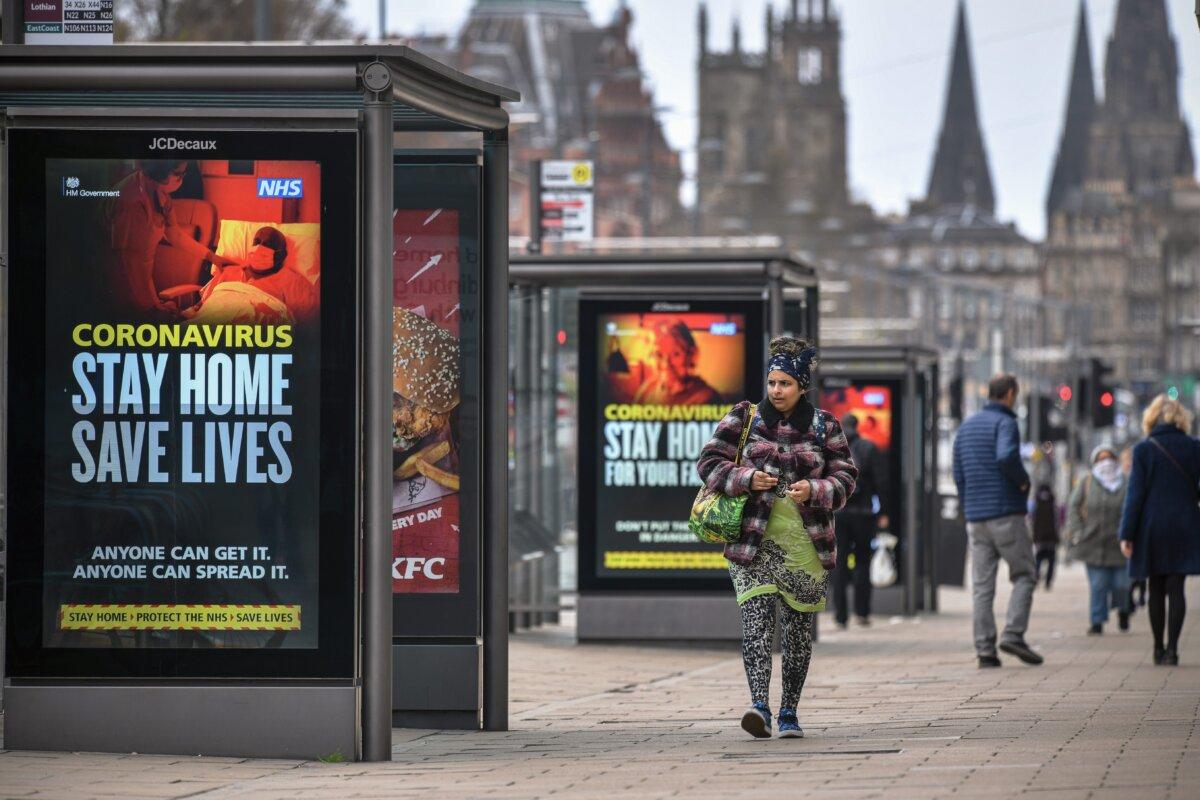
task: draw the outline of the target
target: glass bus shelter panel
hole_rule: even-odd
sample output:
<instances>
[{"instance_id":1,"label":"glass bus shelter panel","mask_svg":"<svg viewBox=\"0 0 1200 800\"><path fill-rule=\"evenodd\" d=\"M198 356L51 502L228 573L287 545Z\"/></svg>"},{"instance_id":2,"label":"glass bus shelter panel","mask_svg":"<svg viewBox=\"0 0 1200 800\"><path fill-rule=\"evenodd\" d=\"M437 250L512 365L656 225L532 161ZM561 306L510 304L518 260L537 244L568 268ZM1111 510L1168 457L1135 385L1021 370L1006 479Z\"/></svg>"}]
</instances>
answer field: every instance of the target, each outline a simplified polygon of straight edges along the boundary
<instances>
[{"instance_id":1,"label":"glass bus shelter panel","mask_svg":"<svg viewBox=\"0 0 1200 800\"><path fill-rule=\"evenodd\" d=\"M393 261L393 502L392 535L393 635L475 637L479 631L480 581L480 170L473 158L464 157L462 163L405 163L400 156L394 172Z\"/></svg>"}]
</instances>

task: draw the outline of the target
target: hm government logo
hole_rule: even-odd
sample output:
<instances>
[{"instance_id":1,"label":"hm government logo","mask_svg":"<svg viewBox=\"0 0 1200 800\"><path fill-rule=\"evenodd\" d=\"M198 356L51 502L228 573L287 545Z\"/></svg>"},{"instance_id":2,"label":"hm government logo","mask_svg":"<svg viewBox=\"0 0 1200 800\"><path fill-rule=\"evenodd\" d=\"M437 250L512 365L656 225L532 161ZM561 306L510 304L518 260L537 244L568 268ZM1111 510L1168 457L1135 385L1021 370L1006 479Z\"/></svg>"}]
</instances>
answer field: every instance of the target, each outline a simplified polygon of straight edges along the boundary
<instances>
[{"instance_id":1,"label":"hm government logo","mask_svg":"<svg viewBox=\"0 0 1200 800\"><path fill-rule=\"evenodd\" d=\"M119 190L90 190L82 187L82 183L80 178L76 176L66 176L62 178L62 196L70 198L115 198L120 196Z\"/></svg>"}]
</instances>

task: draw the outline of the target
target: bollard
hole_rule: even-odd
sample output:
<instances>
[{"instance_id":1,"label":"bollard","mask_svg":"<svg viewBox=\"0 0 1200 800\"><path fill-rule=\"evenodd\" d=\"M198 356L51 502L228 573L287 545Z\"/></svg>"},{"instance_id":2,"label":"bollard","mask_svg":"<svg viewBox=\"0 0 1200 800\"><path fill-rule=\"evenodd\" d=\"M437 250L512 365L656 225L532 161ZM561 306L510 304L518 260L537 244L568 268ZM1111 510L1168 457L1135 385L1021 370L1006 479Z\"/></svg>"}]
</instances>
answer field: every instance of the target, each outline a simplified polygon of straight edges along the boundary
<instances>
[{"instance_id":1,"label":"bollard","mask_svg":"<svg viewBox=\"0 0 1200 800\"><path fill-rule=\"evenodd\" d=\"M545 572L546 561L544 553L538 553L536 558L532 559L530 563L531 574L530 589L531 613L530 618L532 627L541 627L544 619L543 607L545 600Z\"/></svg>"},{"instance_id":2,"label":"bollard","mask_svg":"<svg viewBox=\"0 0 1200 800\"><path fill-rule=\"evenodd\" d=\"M520 630L528 630L531 625L531 614L529 610L532 587L531 572L527 555L520 561L520 591L517 598L518 606L521 609L518 614L518 626Z\"/></svg>"},{"instance_id":3,"label":"bollard","mask_svg":"<svg viewBox=\"0 0 1200 800\"><path fill-rule=\"evenodd\" d=\"M522 559L517 561L511 566L512 574L512 580L510 594L512 605L516 610L512 611L510 615L512 619L512 628L514 632L518 631L527 626L525 614L521 609L525 603L526 591L526 578L525 561Z\"/></svg>"},{"instance_id":4,"label":"bollard","mask_svg":"<svg viewBox=\"0 0 1200 800\"><path fill-rule=\"evenodd\" d=\"M560 624L560 614L558 610L562 605L562 594L560 586L561 576L561 546L556 546L547 555L547 566L545 588L546 605L549 610L544 615L544 624L556 625Z\"/></svg>"}]
</instances>

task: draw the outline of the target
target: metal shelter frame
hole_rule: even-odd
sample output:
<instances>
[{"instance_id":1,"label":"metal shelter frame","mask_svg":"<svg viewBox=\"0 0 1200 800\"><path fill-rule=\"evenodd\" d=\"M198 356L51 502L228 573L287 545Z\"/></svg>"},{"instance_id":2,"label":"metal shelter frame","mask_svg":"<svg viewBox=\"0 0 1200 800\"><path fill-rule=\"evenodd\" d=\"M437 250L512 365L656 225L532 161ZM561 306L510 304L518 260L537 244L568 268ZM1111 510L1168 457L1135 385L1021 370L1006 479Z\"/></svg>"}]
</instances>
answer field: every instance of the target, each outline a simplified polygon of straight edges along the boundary
<instances>
[{"instance_id":1,"label":"metal shelter frame","mask_svg":"<svg viewBox=\"0 0 1200 800\"><path fill-rule=\"evenodd\" d=\"M508 240L508 116L501 103L520 99L517 92L461 74L405 46L189 45L42 46L8 45L0 48L0 130L18 127L176 128L205 126L222 129L356 129L359 134L359 256L361 263L359 338L359 488L361 641L358 670L360 739L354 751L364 760L390 760L392 668L391 507L391 343L393 158L395 132L463 131L482 134L482 401L483 659L483 726L491 731L507 729L507 485L506 444ZM0 249L7 289L8 198L6 189ZM255 754L279 753L266 742ZM7 144L3 164L5 185L9 178ZM7 380L7 330L3 342Z\"/></svg>"}]
</instances>

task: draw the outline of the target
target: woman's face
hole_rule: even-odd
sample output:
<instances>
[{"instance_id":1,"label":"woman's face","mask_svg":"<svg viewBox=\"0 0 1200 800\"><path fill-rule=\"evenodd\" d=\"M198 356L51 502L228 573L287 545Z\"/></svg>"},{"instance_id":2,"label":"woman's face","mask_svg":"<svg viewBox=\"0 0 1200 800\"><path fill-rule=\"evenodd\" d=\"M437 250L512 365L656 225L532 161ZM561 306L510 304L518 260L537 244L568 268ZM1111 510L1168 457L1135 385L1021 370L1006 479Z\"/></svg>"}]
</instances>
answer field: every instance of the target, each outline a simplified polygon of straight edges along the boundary
<instances>
[{"instance_id":1,"label":"woman's face","mask_svg":"<svg viewBox=\"0 0 1200 800\"><path fill-rule=\"evenodd\" d=\"M1116 461L1116 456L1110 451L1105 450L1098 453L1093 463L1098 465L1106 461Z\"/></svg>"},{"instance_id":2,"label":"woman's face","mask_svg":"<svg viewBox=\"0 0 1200 800\"><path fill-rule=\"evenodd\" d=\"M784 414L788 413L795 407L803 393L795 379L786 373L778 370L772 370L767 377L767 386L768 398L774 408Z\"/></svg>"},{"instance_id":3,"label":"woman's face","mask_svg":"<svg viewBox=\"0 0 1200 800\"><path fill-rule=\"evenodd\" d=\"M686 348L676 339L670 336L663 336L657 341L657 349L660 362L667 373L672 379L679 380L687 377L689 373L688 355Z\"/></svg>"}]
</instances>

